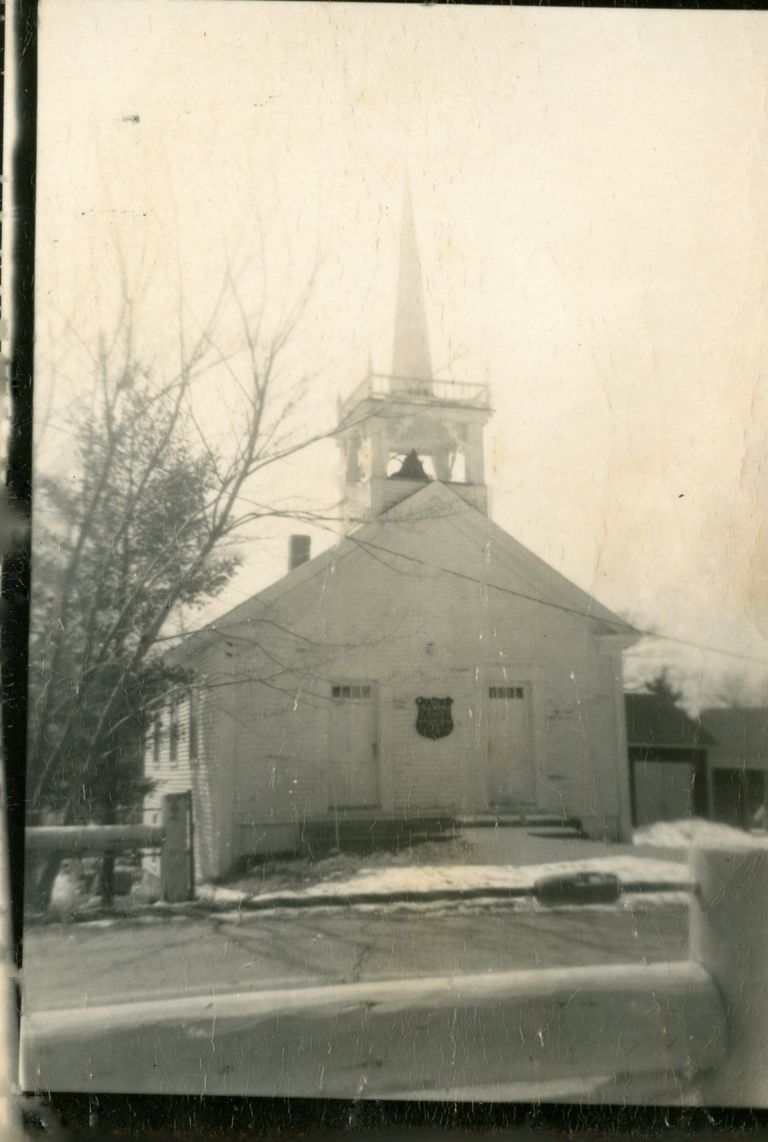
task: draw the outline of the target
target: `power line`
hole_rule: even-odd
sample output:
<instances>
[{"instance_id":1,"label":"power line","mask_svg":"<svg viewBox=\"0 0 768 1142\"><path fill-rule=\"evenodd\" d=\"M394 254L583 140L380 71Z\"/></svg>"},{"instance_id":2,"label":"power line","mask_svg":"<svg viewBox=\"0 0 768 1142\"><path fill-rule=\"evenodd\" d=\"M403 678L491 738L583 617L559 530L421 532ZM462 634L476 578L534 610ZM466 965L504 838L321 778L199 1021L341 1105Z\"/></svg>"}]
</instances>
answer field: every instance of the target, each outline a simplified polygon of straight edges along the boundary
<instances>
[{"instance_id":1,"label":"power line","mask_svg":"<svg viewBox=\"0 0 768 1142\"><path fill-rule=\"evenodd\" d=\"M768 659L731 650L717 646L666 634L657 630L641 628L619 619L606 620L621 625L629 633L643 637L671 643L768 667ZM447 567L438 567L437 571L546 607L597 621L592 613L479 579ZM297 511L273 509L240 493L235 497L272 517L295 518L327 531L332 529L322 525L331 522L341 522L340 517L324 516L301 510ZM209 624L205 626L157 638L154 642L163 642L186 638L198 633L215 633L253 621L268 622L264 619L250 619L223 625ZM424 560L380 545L351 534L345 538L364 549L371 548L423 567L428 567ZM203 486L214 492L220 491L214 485L203 482ZM320 439L332 438L339 432L336 428ZM304 638L284 627L285 633L297 638ZM48 425L64 432L62 427L50 421ZM167 472L159 463L160 470Z\"/></svg>"},{"instance_id":2,"label":"power line","mask_svg":"<svg viewBox=\"0 0 768 1142\"><path fill-rule=\"evenodd\" d=\"M667 642L671 642L708 652L768 666L768 659L733 651L728 649L664 634L656 631L635 628L637 632L645 637ZM632 657L642 657L640 654Z\"/></svg>"},{"instance_id":3,"label":"power line","mask_svg":"<svg viewBox=\"0 0 768 1142\"><path fill-rule=\"evenodd\" d=\"M618 618L610 621L623 627L629 633L637 634L643 637L676 643L698 649L757 663L768 666L768 659L758 657L699 642L665 634L657 630L641 628ZM577 609L493 583L444 567L438 567L439 571L518 598L595 621L599 621L595 615L590 612ZM349 538L357 541L362 547L371 546L400 558L426 566L425 561L416 557L403 554L382 546L351 536Z\"/></svg>"},{"instance_id":4,"label":"power line","mask_svg":"<svg viewBox=\"0 0 768 1142\"><path fill-rule=\"evenodd\" d=\"M768 659L735 651L714 645L665 634L661 631L638 627L618 618L610 622L621 627L629 634L636 634L642 637L681 645L708 652L768 666ZM603 621L590 612L538 597L441 566L437 571L535 604L594 621ZM187 638L199 633L219 634L226 639L225 630L255 622L266 623L279 627L284 633L312 644L317 642L261 616L248 619L242 619L226 624L213 624L172 635L162 636L156 642ZM346 538L364 550L369 547L423 567L429 566L423 560L350 534ZM335 644L322 643L328 647ZM365 552L374 558L371 552Z\"/></svg>"}]
</instances>

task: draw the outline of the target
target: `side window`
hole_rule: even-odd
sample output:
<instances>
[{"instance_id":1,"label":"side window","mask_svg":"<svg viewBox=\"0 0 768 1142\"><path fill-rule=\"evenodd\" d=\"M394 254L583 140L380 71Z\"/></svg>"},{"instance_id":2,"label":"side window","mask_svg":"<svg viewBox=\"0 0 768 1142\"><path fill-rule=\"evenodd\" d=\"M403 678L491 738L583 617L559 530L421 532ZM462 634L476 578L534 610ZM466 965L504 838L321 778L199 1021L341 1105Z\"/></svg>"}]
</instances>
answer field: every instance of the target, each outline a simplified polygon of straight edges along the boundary
<instances>
[{"instance_id":1,"label":"side window","mask_svg":"<svg viewBox=\"0 0 768 1142\"><path fill-rule=\"evenodd\" d=\"M170 701L169 740L169 755L170 765L175 768L178 764L178 747L180 734L179 721L179 708L178 697L174 695Z\"/></svg>"},{"instance_id":2,"label":"side window","mask_svg":"<svg viewBox=\"0 0 768 1142\"><path fill-rule=\"evenodd\" d=\"M188 730L189 738L189 759L191 764L195 764L198 760L199 756L199 693L196 687L191 687L188 692L189 712L189 726Z\"/></svg>"},{"instance_id":3,"label":"side window","mask_svg":"<svg viewBox=\"0 0 768 1142\"><path fill-rule=\"evenodd\" d=\"M162 715L159 711L154 714L152 729L152 747L153 765L159 768L162 740Z\"/></svg>"}]
</instances>

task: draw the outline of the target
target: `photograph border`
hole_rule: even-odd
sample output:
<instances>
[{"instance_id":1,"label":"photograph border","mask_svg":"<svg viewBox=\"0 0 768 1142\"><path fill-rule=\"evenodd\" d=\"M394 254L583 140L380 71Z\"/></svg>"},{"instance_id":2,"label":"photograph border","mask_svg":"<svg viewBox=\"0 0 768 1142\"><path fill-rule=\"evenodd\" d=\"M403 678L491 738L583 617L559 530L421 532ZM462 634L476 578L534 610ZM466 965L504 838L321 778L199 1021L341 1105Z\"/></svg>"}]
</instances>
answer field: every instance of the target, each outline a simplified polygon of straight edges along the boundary
<instances>
[{"instance_id":1,"label":"photograph border","mask_svg":"<svg viewBox=\"0 0 768 1142\"><path fill-rule=\"evenodd\" d=\"M768 1125L768 1111L546 1104L399 1103L356 1100L233 1098L193 1098L184 1096L63 1094L55 1092L21 1092L19 1112L28 1131L47 1119L50 1137L89 1133L96 1137L129 1137L230 1138L245 1136L313 1137L321 1134L348 1137L444 1137L448 1132L464 1139L489 1138L501 1133L508 1137L569 1138L723 1138L734 1134L759 1136ZM32 505L32 402L34 387L34 339L35 191L37 107L37 0L16 0L13 50L16 116L12 188L12 252L13 282L11 300L10 430L7 454L7 530L2 572L2 731L6 810L6 833L11 885L10 917L11 975L17 980L23 970L23 914L27 648L31 578L29 525ZM664 4L604 3L586 7L664 8ZM763 4L727 5L736 10L765 10ZM723 5L698 4L688 10L719 8ZM20 1015L20 993L17 986L16 1034ZM11 166L4 151L5 169Z\"/></svg>"}]
</instances>

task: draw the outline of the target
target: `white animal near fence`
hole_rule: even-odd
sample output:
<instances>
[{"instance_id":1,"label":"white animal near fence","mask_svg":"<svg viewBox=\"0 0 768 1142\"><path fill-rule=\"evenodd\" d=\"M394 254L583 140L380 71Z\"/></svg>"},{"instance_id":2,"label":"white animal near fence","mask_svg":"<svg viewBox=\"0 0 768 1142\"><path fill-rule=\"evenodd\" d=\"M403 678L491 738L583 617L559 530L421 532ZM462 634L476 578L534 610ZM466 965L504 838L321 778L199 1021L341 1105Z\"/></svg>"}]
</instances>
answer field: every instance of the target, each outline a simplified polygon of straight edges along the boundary
<instances>
[{"instance_id":1,"label":"white animal near fence","mask_svg":"<svg viewBox=\"0 0 768 1142\"><path fill-rule=\"evenodd\" d=\"M53 825L26 828L25 845L29 851L57 852L65 856L122 851L129 849L159 849L161 870L160 885L160 899L172 903L194 899L194 877L192 803L191 793L165 794L162 804L162 824L92 825L70 826ZM65 860L62 874L58 878L51 904L56 912L66 913L74 898L74 884L69 884Z\"/></svg>"}]
</instances>

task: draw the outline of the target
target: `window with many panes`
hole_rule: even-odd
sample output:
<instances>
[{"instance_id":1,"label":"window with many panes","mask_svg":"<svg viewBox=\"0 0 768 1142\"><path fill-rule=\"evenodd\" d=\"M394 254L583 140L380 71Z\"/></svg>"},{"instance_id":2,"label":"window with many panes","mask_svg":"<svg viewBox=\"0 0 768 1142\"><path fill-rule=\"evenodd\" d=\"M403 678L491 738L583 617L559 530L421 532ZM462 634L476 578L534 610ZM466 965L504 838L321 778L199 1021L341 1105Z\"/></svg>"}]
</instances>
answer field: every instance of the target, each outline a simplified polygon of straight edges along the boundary
<instances>
[{"instance_id":1,"label":"window with many panes","mask_svg":"<svg viewBox=\"0 0 768 1142\"><path fill-rule=\"evenodd\" d=\"M371 689L370 685L334 685L332 688L332 697L336 699L346 699L365 700L370 698L371 694Z\"/></svg>"},{"instance_id":2,"label":"window with many panes","mask_svg":"<svg viewBox=\"0 0 768 1142\"><path fill-rule=\"evenodd\" d=\"M489 698L499 700L511 700L524 698L524 688L519 686L494 686L489 688Z\"/></svg>"}]
</instances>

